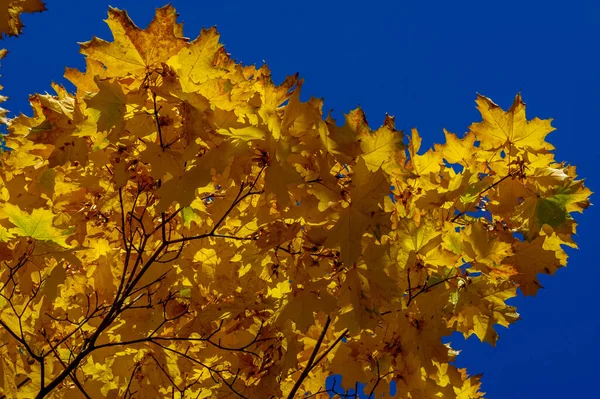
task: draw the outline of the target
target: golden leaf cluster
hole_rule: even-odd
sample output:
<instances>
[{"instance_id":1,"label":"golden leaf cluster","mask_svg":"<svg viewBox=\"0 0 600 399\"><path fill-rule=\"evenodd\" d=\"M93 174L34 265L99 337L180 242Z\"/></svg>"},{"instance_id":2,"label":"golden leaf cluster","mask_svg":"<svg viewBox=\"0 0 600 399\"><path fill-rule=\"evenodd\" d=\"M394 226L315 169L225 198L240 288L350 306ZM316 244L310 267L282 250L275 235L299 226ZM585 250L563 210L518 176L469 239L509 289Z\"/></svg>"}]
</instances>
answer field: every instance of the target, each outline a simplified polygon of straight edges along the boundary
<instances>
[{"instance_id":1,"label":"golden leaf cluster","mask_svg":"<svg viewBox=\"0 0 600 399\"><path fill-rule=\"evenodd\" d=\"M574 247L575 222L570 214L586 209L590 192L576 176L574 167L556 161L546 137L553 129L549 120L527 119L520 95L507 112L482 95L476 101L483 121L472 124L462 137L445 131L445 143L423 152L417 130L405 138L388 115L379 129L371 129L361 108L349 112L343 125L322 115L322 99L300 100L302 81L296 75L274 85L268 67L241 66L226 53L215 29L206 29L193 41L184 38L173 7L161 7L147 29L139 29L123 11L111 7L107 21L115 40L94 39L81 45L87 70L67 69L65 76L76 88L76 94L54 84L55 95L37 94L29 98L35 114L8 120L7 150L0 157L0 377L2 395L18 398L134 397L139 398L326 398L363 381L366 393L385 394L394 380L401 398L480 398L480 376L470 376L452 363L458 353L441 340L455 331L495 344L495 325L507 326L520 318L514 307L505 304L518 290L532 296L539 288L538 273L553 273L567 262L564 245ZM342 374L341 387L326 388L325 381L331 374Z\"/></svg>"}]
</instances>

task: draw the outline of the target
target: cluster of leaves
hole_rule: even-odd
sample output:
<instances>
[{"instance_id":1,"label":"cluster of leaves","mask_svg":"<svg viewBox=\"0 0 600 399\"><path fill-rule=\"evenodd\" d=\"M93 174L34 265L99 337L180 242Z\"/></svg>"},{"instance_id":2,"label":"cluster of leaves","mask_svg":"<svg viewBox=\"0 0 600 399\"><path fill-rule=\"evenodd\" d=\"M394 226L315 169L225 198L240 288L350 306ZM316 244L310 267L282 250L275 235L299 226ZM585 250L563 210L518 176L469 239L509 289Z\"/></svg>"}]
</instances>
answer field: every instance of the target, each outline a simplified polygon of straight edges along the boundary
<instances>
[{"instance_id":1,"label":"cluster of leaves","mask_svg":"<svg viewBox=\"0 0 600 399\"><path fill-rule=\"evenodd\" d=\"M462 138L445 131L446 142L420 154L421 138L415 129L406 141L389 116L378 130L371 130L361 109L350 112L341 127L330 117L323 119L321 99L300 100L301 80L295 75L276 86L267 67L243 66L233 61L221 46L216 29L203 30L195 41L184 38L173 7L158 8L155 18L145 30L136 27L123 10L110 9L107 22L114 36L113 43L96 38L80 45L87 64L85 72L67 68L66 77L78 88L74 94L55 84L56 95L31 95L34 117L20 116L8 121L7 146L13 149L0 155L0 343L0 373L5 397L174 397L259 398L328 397L337 390L324 388L330 374L342 374L342 389L353 388L356 381L366 382L366 392L381 395L395 380L400 398L480 398L480 380L451 364L457 353L441 340L455 330L493 344L498 338L493 325L507 326L519 318L515 308L504 303L520 289L528 296L539 290L538 273L552 273L567 262L564 245L574 247L575 223L570 214L587 208L590 192L575 175L575 168L556 162L546 135L553 130L549 120L527 120L520 95L507 112L482 95L475 100L484 121L473 124Z\"/></svg>"}]
</instances>

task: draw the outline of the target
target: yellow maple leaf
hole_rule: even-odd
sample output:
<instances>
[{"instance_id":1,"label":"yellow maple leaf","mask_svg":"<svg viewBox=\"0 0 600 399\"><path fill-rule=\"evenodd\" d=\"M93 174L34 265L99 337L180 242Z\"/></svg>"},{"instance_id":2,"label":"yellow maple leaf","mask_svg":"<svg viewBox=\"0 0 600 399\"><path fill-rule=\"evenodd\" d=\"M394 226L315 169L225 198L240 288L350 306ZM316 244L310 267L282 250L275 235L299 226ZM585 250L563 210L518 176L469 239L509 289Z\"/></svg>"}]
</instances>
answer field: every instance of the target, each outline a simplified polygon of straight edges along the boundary
<instances>
[{"instance_id":1,"label":"yellow maple leaf","mask_svg":"<svg viewBox=\"0 0 600 399\"><path fill-rule=\"evenodd\" d=\"M435 144L436 152L441 152L444 159L451 163L455 163L467 165L471 163L472 159L475 154L477 149L474 145L476 140L475 135L470 132L465 135L461 140L455 134L451 133L444 129L444 133L446 142L443 145Z\"/></svg>"},{"instance_id":2,"label":"yellow maple leaf","mask_svg":"<svg viewBox=\"0 0 600 399\"><path fill-rule=\"evenodd\" d=\"M374 217L379 211L383 199L389 192L389 183L381 170L370 172L364 159L360 158L354 170L354 187L352 191L351 203L339 213L339 218L328 234L325 246L340 248L341 258L346 265L350 266L362 253L362 246L361 241L368 228L377 230L381 228Z\"/></svg>"},{"instance_id":3,"label":"yellow maple leaf","mask_svg":"<svg viewBox=\"0 0 600 399\"><path fill-rule=\"evenodd\" d=\"M97 129L102 132L109 132L115 130L118 136L124 128L124 117L126 110L126 98L120 83L114 79L108 79L102 80L96 79L95 82L98 88L98 92L92 95L86 100L88 107L87 109L88 113L96 122Z\"/></svg>"},{"instance_id":4,"label":"yellow maple leaf","mask_svg":"<svg viewBox=\"0 0 600 399\"><path fill-rule=\"evenodd\" d=\"M328 133L327 134L330 139L330 148L340 159L344 163L348 163L358 155L361 151L359 141L360 137L370 135L370 130L365 115L362 109L359 107L345 115L345 124L341 127L337 126L334 120L329 116L326 121Z\"/></svg>"},{"instance_id":5,"label":"yellow maple leaf","mask_svg":"<svg viewBox=\"0 0 600 399\"><path fill-rule=\"evenodd\" d=\"M44 3L40 0L4 0L0 6L0 39L3 35L16 36L22 32L23 25L20 18L20 13L29 13L40 12L46 10Z\"/></svg>"},{"instance_id":6,"label":"yellow maple leaf","mask_svg":"<svg viewBox=\"0 0 600 399\"><path fill-rule=\"evenodd\" d=\"M199 84L203 83L210 79L214 79L225 75L224 69L214 68L213 64L218 51L222 49L222 45L219 41L219 35L215 28L203 29L198 38L193 41L187 46L181 49L179 54L168 61L171 66L178 71L181 77L181 85L183 90L187 92L192 92L196 90Z\"/></svg>"},{"instance_id":7,"label":"yellow maple leaf","mask_svg":"<svg viewBox=\"0 0 600 399\"><path fill-rule=\"evenodd\" d=\"M129 73L142 76L148 71L159 66L177 53L187 44L187 39L182 36L182 25L176 22L177 14L171 5L157 9L155 17L145 30L138 28L124 11L110 7L107 21L115 41L111 43L95 37L91 40L81 44L81 52L90 58L103 64L106 69L106 76L112 77L117 76L123 76Z\"/></svg>"},{"instance_id":8,"label":"yellow maple leaf","mask_svg":"<svg viewBox=\"0 0 600 399\"><path fill-rule=\"evenodd\" d=\"M420 156L418 153L422 140L416 128L412 130L411 140L408 147L410 156L410 163L412 166L412 173L414 177L419 179L424 188L428 188L432 185L426 182L430 182L437 177L436 176L440 170L442 162L442 153L432 150L430 150Z\"/></svg>"},{"instance_id":9,"label":"yellow maple leaf","mask_svg":"<svg viewBox=\"0 0 600 399\"><path fill-rule=\"evenodd\" d=\"M552 150L553 146L545 141L545 137L555 129L551 125L551 120L542 120L538 118L528 121L525 112L525 106L519 93L515 99L510 109L506 112L486 97L479 95L476 101L478 109L484 121L470 125L470 129L481 143L481 149L497 149L503 147L510 151L513 147L519 150L529 149L533 151Z\"/></svg>"},{"instance_id":10,"label":"yellow maple leaf","mask_svg":"<svg viewBox=\"0 0 600 399\"><path fill-rule=\"evenodd\" d=\"M525 295L535 295L541 286L536 275L540 273L552 274L562 265L554 250L543 248L546 237L540 236L530 242L516 242L513 247L514 255L506 258L503 262L514 267L518 273L513 279L519 284L519 287Z\"/></svg>"},{"instance_id":11,"label":"yellow maple leaf","mask_svg":"<svg viewBox=\"0 0 600 399\"><path fill-rule=\"evenodd\" d=\"M386 120L383 126L373 132L361 135L360 140L360 147L363 153L361 156L365 161L370 171L375 171L394 157L395 154L404 148L402 141L402 132L395 130L394 125L393 118L386 116Z\"/></svg>"},{"instance_id":12,"label":"yellow maple leaf","mask_svg":"<svg viewBox=\"0 0 600 399\"><path fill-rule=\"evenodd\" d=\"M277 323L282 324L290 320L294 322L296 329L302 332L306 332L310 326L314 325L315 313L320 312L328 313L336 308L336 298L329 294L322 283L318 285L313 285L301 288L294 288L286 297L285 304L277 315Z\"/></svg>"},{"instance_id":13,"label":"yellow maple leaf","mask_svg":"<svg viewBox=\"0 0 600 399\"><path fill-rule=\"evenodd\" d=\"M464 231L463 239L468 245L465 246L465 254L467 260L485 264L491 266L499 265L505 257L512 255L512 248L510 243L501 241L496 237L489 235L485 227L482 223L476 223L467 227Z\"/></svg>"},{"instance_id":14,"label":"yellow maple leaf","mask_svg":"<svg viewBox=\"0 0 600 399\"><path fill-rule=\"evenodd\" d=\"M278 160L277 158L270 160L270 166L265 178L265 189L266 193L273 193L277 199L278 206L285 207L288 203L290 198L289 191L289 186L291 185L298 186L302 181L300 174L296 171L294 167L282 157L283 161Z\"/></svg>"},{"instance_id":15,"label":"yellow maple leaf","mask_svg":"<svg viewBox=\"0 0 600 399\"><path fill-rule=\"evenodd\" d=\"M520 318L514 307L506 305L505 301L510 298L516 296L516 287L509 281L503 281L499 284L495 284L488 282L482 277L475 277L472 283L468 285L465 289L458 292L458 297L453 316L449 321L452 323L456 322L459 330L467 337L474 334L482 341L495 345L498 335L493 326L497 324L507 327Z\"/></svg>"},{"instance_id":16,"label":"yellow maple leaf","mask_svg":"<svg viewBox=\"0 0 600 399\"><path fill-rule=\"evenodd\" d=\"M465 374L462 386L455 386L453 389L457 399L475 399L483 397L484 393L480 391L481 385L481 375L472 376L467 378Z\"/></svg>"}]
</instances>

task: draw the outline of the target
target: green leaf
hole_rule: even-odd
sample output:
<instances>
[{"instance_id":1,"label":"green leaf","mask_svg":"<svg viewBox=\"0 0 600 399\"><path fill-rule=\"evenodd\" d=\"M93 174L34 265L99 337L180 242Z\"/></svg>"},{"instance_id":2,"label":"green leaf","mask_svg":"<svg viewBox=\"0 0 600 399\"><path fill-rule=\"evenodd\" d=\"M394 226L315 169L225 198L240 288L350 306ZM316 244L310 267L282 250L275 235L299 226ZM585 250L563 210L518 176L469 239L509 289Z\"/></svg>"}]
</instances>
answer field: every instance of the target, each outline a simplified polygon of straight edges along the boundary
<instances>
[{"instance_id":1,"label":"green leaf","mask_svg":"<svg viewBox=\"0 0 600 399\"><path fill-rule=\"evenodd\" d=\"M564 201L559 198L553 197L554 198L540 199L538 202L536 210L536 216L540 226L547 224L554 228L562 225L566 220L570 219L570 216L566 209Z\"/></svg>"},{"instance_id":2,"label":"green leaf","mask_svg":"<svg viewBox=\"0 0 600 399\"><path fill-rule=\"evenodd\" d=\"M195 213L192 207L188 206L182 208L182 217L184 222L184 226L188 228L190 227L191 223L196 217Z\"/></svg>"},{"instance_id":3,"label":"green leaf","mask_svg":"<svg viewBox=\"0 0 600 399\"><path fill-rule=\"evenodd\" d=\"M17 205L6 203L3 208L1 216L7 217L10 222L17 227L9 229L9 233L17 236L30 237L38 240L54 242L64 247L68 247L65 241L71 232L61 230L53 226L52 222L55 216L51 210L40 208L33 210L31 214L21 210Z\"/></svg>"}]
</instances>

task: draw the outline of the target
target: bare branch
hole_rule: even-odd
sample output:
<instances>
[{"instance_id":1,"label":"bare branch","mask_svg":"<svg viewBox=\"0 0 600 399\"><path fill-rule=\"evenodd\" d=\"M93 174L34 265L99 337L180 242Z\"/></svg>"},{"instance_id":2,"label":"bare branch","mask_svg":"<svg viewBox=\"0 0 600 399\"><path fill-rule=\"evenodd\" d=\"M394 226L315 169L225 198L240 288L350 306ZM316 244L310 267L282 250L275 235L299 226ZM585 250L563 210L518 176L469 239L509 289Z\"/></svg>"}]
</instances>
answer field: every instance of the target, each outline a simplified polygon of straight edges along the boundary
<instances>
[{"instance_id":1,"label":"bare branch","mask_svg":"<svg viewBox=\"0 0 600 399\"><path fill-rule=\"evenodd\" d=\"M153 107L155 122L157 129L159 140L161 148L164 150L165 146L164 146L161 128L161 126L159 118L159 110L157 107L156 96L157 98L156 94L153 90L152 93L153 103Z\"/></svg>"}]
</instances>

